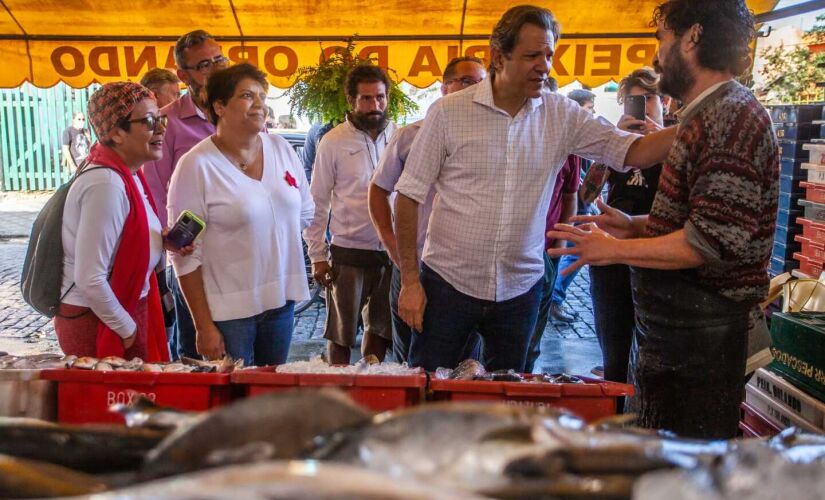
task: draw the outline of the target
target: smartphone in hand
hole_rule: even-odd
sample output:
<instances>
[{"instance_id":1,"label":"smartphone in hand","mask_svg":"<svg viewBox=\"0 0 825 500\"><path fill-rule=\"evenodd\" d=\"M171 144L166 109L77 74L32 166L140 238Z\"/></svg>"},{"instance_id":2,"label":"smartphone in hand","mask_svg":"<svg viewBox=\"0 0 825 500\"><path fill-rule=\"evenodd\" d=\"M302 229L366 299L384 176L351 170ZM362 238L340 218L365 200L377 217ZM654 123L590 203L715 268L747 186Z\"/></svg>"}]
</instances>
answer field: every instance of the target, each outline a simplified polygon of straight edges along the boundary
<instances>
[{"instance_id":1,"label":"smartphone in hand","mask_svg":"<svg viewBox=\"0 0 825 500\"><path fill-rule=\"evenodd\" d=\"M632 117L637 120L645 120L646 110L646 97L643 95L634 95L624 97L624 114ZM633 130L638 130L639 126L633 126Z\"/></svg>"},{"instance_id":2,"label":"smartphone in hand","mask_svg":"<svg viewBox=\"0 0 825 500\"><path fill-rule=\"evenodd\" d=\"M181 214L172 228L167 235L166 240L179 249L191 245L206 226L204 222L193 213L188 210L184 210Z\"/></svg>"}]
</instances>

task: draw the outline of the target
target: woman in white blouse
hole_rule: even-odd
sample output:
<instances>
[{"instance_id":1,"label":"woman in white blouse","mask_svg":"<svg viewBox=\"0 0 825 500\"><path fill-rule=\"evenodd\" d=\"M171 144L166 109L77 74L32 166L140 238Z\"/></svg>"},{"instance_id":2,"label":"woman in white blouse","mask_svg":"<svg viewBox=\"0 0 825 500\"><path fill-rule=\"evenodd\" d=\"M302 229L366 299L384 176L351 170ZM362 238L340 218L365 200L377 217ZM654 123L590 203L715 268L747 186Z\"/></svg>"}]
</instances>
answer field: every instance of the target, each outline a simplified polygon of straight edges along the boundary
<instances>
[{"instance_id":1,"label":"woman in white blouse","mask_svg":"<svg viewBox=\"0 0 825 500\"><path fill-rule=\"evenodd\" d=\"M137 357L150 361L168 360L168 350L154 271L160 260L164 245L162 224L158 219L140 168L145 162L161 159L166 120L160 114L153 94L143 86L134 83L118 82L104 85L90 97L88 115L99 141L91 150L86 165L72 182L64 207L62 233L64 260L60 312L53 320L60 347L66 354L101 357L115 355L128 358Z\"/></svg>"},{"instance_id":2,"label":"woman in white blouse","mask_svg":"<svg viewBox=\"0 0 825 500\"><path fill-rule=\"evenodd\" d=\"M314 206L301 163L290 145L283 138L265 133L267 82L263 73L250 64L239 64L211 75L206 87L209 118L216 126L216 133L197 145L180 159L170 182L168 207L170 227L183 210L190 210L206 223L206 228L190 256L172 256L172 261L196 327L198 352L210 360L228 354L250 365L282 364L286 361L293 329L294 301L308 299L308 290L300 232L311 222Z\"/></svg>"}]
</instances>

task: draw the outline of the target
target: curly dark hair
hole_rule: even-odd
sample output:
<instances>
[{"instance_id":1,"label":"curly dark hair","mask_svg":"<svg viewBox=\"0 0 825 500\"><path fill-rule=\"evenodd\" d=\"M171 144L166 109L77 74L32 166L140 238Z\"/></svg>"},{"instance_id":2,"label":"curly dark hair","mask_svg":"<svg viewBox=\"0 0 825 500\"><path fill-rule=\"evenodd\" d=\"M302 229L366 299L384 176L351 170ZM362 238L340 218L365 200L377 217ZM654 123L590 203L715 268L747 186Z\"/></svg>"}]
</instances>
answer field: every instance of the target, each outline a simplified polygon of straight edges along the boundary
<instances>
[{"instance_id":1,"label":"curly dark hair","mask_svg":"<svg viewBox=\"0 0 825 500\"><path fill-rule=\"evenodd\" d=\"M347 75L345 81L345 88L347 96L354 99L357 97L359 83L365 83L382 82L385 86L385 91L389 97L391 86L391 82L389 77L386 72L381 67L371 64L360 64L352 69Z\"/></svg>"},{"instance_id":2,"label":"curly dark hair","mask_svg":"<svg viewBox=\"0 0 825 500\"><path fill-rule=\"evenodd\" d=\"M735 75L740 75L749 67L751 60L749 45L756 35L753 13L747 7L744 0L670 0L661 4L655 9L650 26L655 27L661 22L678 37L688 32L693 25L697 24L701 26L701 33L697 41L698 49L698 62L702 67L719 71L727 71Z\"/></svg>"}]
</instances>

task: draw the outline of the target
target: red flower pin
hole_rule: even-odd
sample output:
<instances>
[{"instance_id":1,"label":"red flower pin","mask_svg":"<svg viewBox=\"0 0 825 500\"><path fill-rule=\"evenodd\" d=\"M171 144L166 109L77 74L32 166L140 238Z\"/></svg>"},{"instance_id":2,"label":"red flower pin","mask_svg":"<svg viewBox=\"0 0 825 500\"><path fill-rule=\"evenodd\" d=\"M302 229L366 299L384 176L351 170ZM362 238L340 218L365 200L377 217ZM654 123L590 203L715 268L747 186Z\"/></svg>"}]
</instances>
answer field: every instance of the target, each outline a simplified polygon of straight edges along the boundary
<instances>
[{"instance_id":1,"label":"red flower pin","mask_svg":"<svg viewBox=\"0 0 825 500\"><path fill-rule=\"evenodd\" d=\"M289 171L288 170L285 174L284 178L286 182L288 185L293 187L298 188L297 182L295 178L291 175Z\"/></svg>"}]
</instances>

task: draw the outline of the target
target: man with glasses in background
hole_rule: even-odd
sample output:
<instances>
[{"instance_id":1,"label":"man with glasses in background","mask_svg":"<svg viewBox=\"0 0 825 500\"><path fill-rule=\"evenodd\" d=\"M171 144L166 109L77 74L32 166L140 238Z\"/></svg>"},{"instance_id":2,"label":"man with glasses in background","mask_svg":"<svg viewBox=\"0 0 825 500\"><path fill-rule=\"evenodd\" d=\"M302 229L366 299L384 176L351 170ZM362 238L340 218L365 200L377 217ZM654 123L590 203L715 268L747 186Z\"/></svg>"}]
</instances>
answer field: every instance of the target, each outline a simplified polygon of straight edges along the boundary
<instances>
[{"instance_id":1,"label":"man with glasses in background","mask_svg":"<svg viewBox=\"0 0 825 500\"><path fill-rule=\"evenodd\" d=\"M411 329L398 315L398 297L401 286L397 245L389 199L402 173L413 142L424 120L419 120L399 130L393 137L383 154L369 188L368 196L370 216L379 236L393 263L390 302L393 325L393 352L397 362L406 362L412 333ZM465 89L482 81L486 75L482 60L467 56L452 59L445 68L441 90L443 96ZM419 260L422 253L435 192L433 188L419 209L418 230L418 250ZM471 357L478 343L477 336L472 339L464 358Z\"/></svg>"},{"instance_id":2,"label":"man with glasses in background","mask_svg":"<svg viewBox=\"0 0 825 500\"><path fill-rule=\"evenodd\" d=\"M74 113L71 125L65 129L62 134L62 164L66 167L70 174L74 174L78 167L85 159L89 153L91 145L91 136L89 130L86 126L85 115L79 111Z\"/></svg>"},{"instance_id":3,"label":"man with glasses in background","mask_svg":"<svg viewBox=\"0 0 825 500\"><path fill-rule=\"evenodd\" d=\"M168 118L167 130L164 138L162 159L144 166L144 174L155 201L159 218L164 223L169 220L167 213L167 192L170 178L179 159L199 142L215 133L215 126L207 119L205 88L207 80L212 73L227 66L228 60L222 53L220 46L208 32L201 30L195 30L180 37L176 43L174 53L178 78L187 85L187 93L159 111ZM175 320L174 331L169 332L170 350L174 359L184 356L200 359L197 351L194 325L171 266L166 272L167 283L174 299ZM172 308L168 299L164 298L164 308L168 313ZM175 219L179 214L172 214Z\"/></svg>"}]
</instances>

